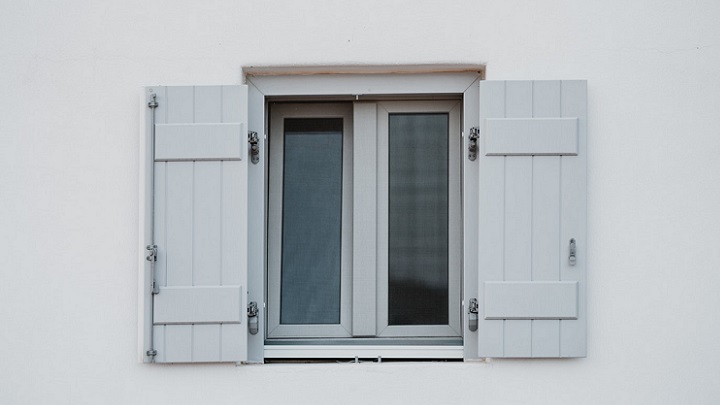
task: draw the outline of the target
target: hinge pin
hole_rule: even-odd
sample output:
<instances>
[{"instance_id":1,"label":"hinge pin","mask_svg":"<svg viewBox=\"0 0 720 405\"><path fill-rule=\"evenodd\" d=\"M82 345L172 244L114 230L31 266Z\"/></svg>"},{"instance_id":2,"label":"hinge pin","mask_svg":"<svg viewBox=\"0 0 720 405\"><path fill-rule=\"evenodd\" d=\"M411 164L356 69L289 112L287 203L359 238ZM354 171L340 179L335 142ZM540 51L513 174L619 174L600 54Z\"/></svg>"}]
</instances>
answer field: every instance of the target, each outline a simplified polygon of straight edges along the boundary
<instances>
[{"instance_id":1,"label":"hinge pin","mask_svg":"<svg viewBox=\"0 0 720 405\"><path fill-rule=\"evenodd\" d=\"M152 109L153 109L157 108L159 104L158 103L156 99L156 95L154 92L151 97L152 97L151 101L148 102L148 107Z\"/></svg>"}]
</instances>

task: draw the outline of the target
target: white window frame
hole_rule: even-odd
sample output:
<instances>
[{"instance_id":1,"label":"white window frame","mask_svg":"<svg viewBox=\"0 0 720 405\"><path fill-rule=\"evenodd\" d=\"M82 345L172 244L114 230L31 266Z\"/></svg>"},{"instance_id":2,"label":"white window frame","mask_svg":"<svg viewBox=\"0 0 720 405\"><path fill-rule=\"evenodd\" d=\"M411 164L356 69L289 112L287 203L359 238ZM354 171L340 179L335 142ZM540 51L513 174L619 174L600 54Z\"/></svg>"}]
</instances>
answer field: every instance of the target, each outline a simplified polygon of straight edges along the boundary
<instances>
[{"instance_id":1,"label":"white window frame","mask_svg":"<svg viewBox=\"0 0 720 405\"><path fill-rule=\"evenodd\" d=\"M358 72L327 72L322 69L294 72L302 74L290 74L293 70L252 68L245 70L246 82L249 87L249 130L262 135L260 164L249 166L248 202L250 215L248 227L253 230L249 239L249 250L248 301L266 303L266 233L264 216L252 213L265 212L267 207L265 181L267 174L267 100L294 99L311 100L315 98L325 100L401 99L406 100L416 97L431 98L435 96L460 95L462 99L462 110L463 158L467 147L467 135L470 128L478 125L478 81L482 79L482 67L460 67L455 71L437 72L417 71L410 73L380 73L369 68ZM259 333L248 338L248 361L253 362L262 362L267 358L352 358L356 357L415 358L438 358L451 359L474 358L477 353L477 336L468 330L466 305L463 300L461 322L463 346L368 346L359 345L341 346L265 346L265 306L260 304ZM477 275L466 272L478 260L463 248L463 297L477 297ZM477 193L463 190L463 207L477 206ZM477 213L467 212L463 209L463 218L468 222L467 214L477 217ZM467 159L463 159L463 176L467 175ZM464 234L474 231L463 229Z\"/></svg>"}]
</instances>

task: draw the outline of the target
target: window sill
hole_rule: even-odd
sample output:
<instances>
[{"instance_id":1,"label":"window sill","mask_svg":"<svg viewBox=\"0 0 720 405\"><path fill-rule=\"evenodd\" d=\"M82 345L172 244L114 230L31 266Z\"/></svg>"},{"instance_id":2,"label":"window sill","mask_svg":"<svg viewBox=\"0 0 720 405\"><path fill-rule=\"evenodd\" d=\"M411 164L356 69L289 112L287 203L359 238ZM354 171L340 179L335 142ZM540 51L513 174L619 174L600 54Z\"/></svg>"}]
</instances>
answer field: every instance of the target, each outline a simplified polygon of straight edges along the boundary
<instances>
[{"instance_id":1,"label":"window sill","mask_svg":"<svg viewBox=\"0 0 720 405\"><path fill-rule=\"evenodd\" d=\"M463 360L463 345L448 346L426 345L401 346L393 345L369 345L365 346L349 345L264 345L264 358L269 359L352 359L356 358L365 359L373 359L377 358L388 359L436 359Z\"/></svg>"}]
</instances>

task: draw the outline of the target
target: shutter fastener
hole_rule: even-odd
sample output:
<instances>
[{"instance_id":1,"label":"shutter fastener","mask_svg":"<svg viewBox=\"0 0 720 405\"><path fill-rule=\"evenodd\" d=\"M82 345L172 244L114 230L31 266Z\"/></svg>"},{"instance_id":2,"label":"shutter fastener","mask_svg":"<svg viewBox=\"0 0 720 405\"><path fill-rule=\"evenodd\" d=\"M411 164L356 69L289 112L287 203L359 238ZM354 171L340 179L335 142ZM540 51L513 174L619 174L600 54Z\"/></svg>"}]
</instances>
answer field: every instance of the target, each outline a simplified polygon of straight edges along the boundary
<instances>
[{"instance_id":1,"label":"shutter fastener","mask_svg":"<svg viewBox=\"0 0 720 405\"><path fill-rule=\"evenodd\" d=\"M576 262L576 242L574 238L571 238L569 242L569 265L571 266L575 266Z\"/></svg>"}]
</instances>

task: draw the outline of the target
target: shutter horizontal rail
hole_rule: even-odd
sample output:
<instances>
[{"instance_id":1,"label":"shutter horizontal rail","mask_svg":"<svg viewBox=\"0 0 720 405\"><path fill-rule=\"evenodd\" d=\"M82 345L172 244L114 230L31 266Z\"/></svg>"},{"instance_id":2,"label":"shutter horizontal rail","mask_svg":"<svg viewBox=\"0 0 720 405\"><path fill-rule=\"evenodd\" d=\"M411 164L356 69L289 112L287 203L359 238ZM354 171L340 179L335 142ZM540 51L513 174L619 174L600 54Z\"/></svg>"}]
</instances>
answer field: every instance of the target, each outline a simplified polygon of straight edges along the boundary
<instances>
[{"instance_id":1,"label":"shutter horizontal rail","mask_svg":"<svg viewBox=\"0 0 720 405\"><path fill-rule=\"evenodd\" d=\"M578 319L578 284L575 280L568 282L484 282L484 289L485 309L484 314L484 319Z\"/></svg>"},{"instance_id":2,"label":"shutter horizontal rail","mask_svg":"<svg viewBox=\"0 0 720 405\"><path fill-rule=\"evenodd\" d=\"M155 161L221 160L241 160L247 135L243 136L243 123L213 123L207 124L203 123L197 124L157 124L155 136Z\"/></svg>"},{"instance_id":3,"label":"shutter horizontal rail","mask_svg":"<svg viewBox=\"0 0 720 405\"><path fill-rule=\"evenodd\" d=\"M485 120L484 137L485 155L489 156L518 155L566 155L575 156L578 152L578 118L489 118Z\"/></svg>"},{"instance_id":4,"label":"shutter horizontal rail","mask_svg":"<svg viewBox=\"0 0 720 405\"><path fill-rule=\"evenodd\" d=\"M161 287L159 294L155 295L154 318L154 324L189 324L212 323L241 323L243 314L242 307L242 286L237 286L187 287Z\"/></svg>"}]
</instances>

